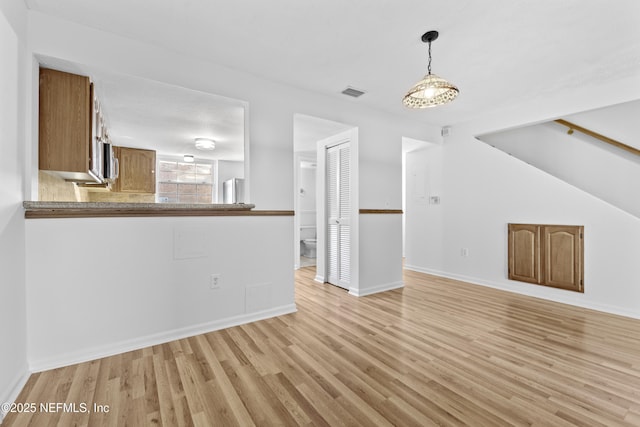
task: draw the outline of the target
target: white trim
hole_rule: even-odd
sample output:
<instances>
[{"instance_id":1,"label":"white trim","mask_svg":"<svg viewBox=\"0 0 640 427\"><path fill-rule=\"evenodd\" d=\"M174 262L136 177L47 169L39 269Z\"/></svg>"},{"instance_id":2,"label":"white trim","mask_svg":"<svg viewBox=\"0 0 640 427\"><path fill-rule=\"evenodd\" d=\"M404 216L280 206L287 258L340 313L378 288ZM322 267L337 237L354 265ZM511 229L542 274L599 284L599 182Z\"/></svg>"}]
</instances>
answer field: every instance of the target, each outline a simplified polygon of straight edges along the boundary
<instances>
[{"instance_id":1,"label":"white trim","mask_svg":"<svg viewBox=\"0 0 640 427\"><path fill-rule=\"evenodd\" d=\"M351 213L350 223L351 243L351 257L350 287L360 287L360 248L359 244L360 240L359 234L360 216L359 211L360 207L359 184L359 178L360 174L359 169L360 162L359 153L359 128L356 127L351 130L350 143L351 169L350 173Z\"/></svg>"},{"instance_id":2,"label":"white trim","mask_svg":"<svg viewBox=\"0 0 640 427\"><path fill-rule=\"evenodd\" d=\"M0 395L0 403L8 403L10 404L14 402L26 384L31 374L27 366L25 365L16 376L12 382L10 388L5 392ZM6 414L7 413L0 408L0 424L1 424Z\"/></svg>"},{"instance_id":3,"label":"white trim","mask_svg":"<svg viewBox=\"0 0 640 427\"><path fill-rule=\"evenodd\" d=\"M251 160L250 149L251 145L250 136L250 105L248 101L236 100L243 105L244 111L244 156L243 160L244 166L244 203L251 204L251 169L250 164Z\"/></svg>"},{"instance_id":4,"label":"white trim","mask_svg":"<svg viewBox=\"0 0 640 427\"><path fill-rule=\"evenodd\" d=\"M640 319L640 312L631 311L614 306L596 303L575 298L571 298L576 295L543 295L524 289L514 289L509 287L505 284L488 281L468 276L429 269L411 265L405 265L404 269L456 280L463 281L470 284L483 286L513 293L551 301L578 307L583 308L590 309L606 313L638 319ZM560 289L549 288L551 291L556 290L560 293L565 293L569 291ZM524 287L530 285L524 283L514 282ZM585 294L576 294L580 298Z\"/></svg>"},{"instance_id":5,"label":"white trim","mask_svg":"<svg viewBox=\"0 0 640 427\"><path fill-rule=\"evenodd\" d=\"M38 360L30 360L30 366L32 372L39 372L93 360L164 343L206 333L291 313L298 311L294 303L257 312L235 316L223 319L158 333L123 341L109 345L97 347Z\"/></svg>"},{"instance_id":6,"label":"white trim","mask_svg":"<svg viewBox=\"0 0 640 427\"><path fill-rule=\"evenodd\" d=\"M324 276L318 274L314 277L314 281L320 283L325 283L325 279Z\"/></svg>"},{"instance_id":7,"label":"white trim","mask_svg":"<svg viewBox=\"0 0 640 427\"><path fill-rule=\"evenodd\" d=\"M405 283L402 281L397 282L393 282L379 285L374 287L363 289L357 288L353 288L353 287L349 289L349 294L355 296L360 297L382 292L388 291L396 289L403 288Z\"/></svg>"}]
</instances>

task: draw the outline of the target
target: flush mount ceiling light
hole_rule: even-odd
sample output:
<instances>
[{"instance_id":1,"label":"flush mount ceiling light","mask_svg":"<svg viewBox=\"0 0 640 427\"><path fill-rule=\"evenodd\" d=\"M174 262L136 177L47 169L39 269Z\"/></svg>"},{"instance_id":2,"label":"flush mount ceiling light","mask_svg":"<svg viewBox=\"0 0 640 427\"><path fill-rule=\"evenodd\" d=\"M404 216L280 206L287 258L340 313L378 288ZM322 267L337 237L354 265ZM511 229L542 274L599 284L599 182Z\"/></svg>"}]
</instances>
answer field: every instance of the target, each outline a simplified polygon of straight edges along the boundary
<instances>
[{"instance_id":1,"label":"flush mount ceiling light","mask_svg":"<svg viewBox=\"0 0 640 427\"><path fill-rule=\"evenodd\" d=\"M185 154L183 158L184 162L189 163L193 163L194 161L194 157L193 155Z\"/></svg>"},{"instance_id":2,"label":"flush mount ceiling light","mask_svg":"<svg viewBox=\"0 0 640 427\"><path fill-rule=\"evenodd\" d=\"M455 99L459 92L458 88L452 84L438 76L431 73L431 42L437 40L439 33L436 31L429 31L422 35L421 41L428 43L428 72L423 78L410 89L403 99L403 103L406 107L418 109L432 107L450 102Z\"/></svg>"},{"instance_id":3,"label":"flush mount ceiling light","mask_svg":"<svg viewBox=\"0 0 640 427\"><path fill-rule=\"evenodd\" d=\"M211 139L207 138L196 138L195 141L195 147L200 150L207 151L211 151L215 149L215 141Z\"/></svg>"}]
</instances>

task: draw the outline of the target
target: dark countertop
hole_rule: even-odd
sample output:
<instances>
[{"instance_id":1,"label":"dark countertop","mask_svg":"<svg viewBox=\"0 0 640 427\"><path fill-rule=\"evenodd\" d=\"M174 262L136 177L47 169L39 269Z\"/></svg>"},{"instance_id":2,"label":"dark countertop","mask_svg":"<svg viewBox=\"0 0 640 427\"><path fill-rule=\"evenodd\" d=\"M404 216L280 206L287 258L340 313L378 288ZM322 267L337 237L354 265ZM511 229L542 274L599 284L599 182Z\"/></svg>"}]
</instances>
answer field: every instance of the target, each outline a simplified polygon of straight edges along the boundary
<instances>
[{"instance_id":1,"label":"dark countertop","mask_svg":"<svg viewBox=\"0 0 640 427\"><path fill-rule=\"evenodd\" d=\"M198 204L164 203L124 203L102 202L61 202L39 201L24 201L23 206L25 210L25 218L72 218L95 217L137 217L160 216L286 216L293 215L293 211L277 211L271 210L267 211L253 210L256 205L250 204Z\"/></svg>"}]
</instances>

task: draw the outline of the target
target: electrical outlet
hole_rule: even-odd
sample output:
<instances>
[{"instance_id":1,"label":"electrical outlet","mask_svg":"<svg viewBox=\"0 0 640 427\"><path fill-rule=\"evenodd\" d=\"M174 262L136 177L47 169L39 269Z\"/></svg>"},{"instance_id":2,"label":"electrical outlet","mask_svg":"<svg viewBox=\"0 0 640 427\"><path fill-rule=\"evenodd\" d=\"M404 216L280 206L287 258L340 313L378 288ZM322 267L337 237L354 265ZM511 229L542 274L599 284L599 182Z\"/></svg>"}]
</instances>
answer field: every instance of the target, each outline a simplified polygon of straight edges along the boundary
<instances>
[{"instance_id":1,"label":"electrical outlet","mask_svg":"<svg viewBox=\"0 0 640 427\"><path fill-rule=\"evenodd\" d=\"M469 255L469 249L467 248L461 248L461 256L466 257L470 256Z\"/></svg>"},{"instance_id":2,"label":"electrical outlet","mask_svg":"<svg viewBox=\"0 0 640 427\"><path fill-rule=\"evenodd\" d=\"M209 285L210 289L218 289L220 286L220 274L211 274L210 277Z\"/></svg>"}]
</instances>

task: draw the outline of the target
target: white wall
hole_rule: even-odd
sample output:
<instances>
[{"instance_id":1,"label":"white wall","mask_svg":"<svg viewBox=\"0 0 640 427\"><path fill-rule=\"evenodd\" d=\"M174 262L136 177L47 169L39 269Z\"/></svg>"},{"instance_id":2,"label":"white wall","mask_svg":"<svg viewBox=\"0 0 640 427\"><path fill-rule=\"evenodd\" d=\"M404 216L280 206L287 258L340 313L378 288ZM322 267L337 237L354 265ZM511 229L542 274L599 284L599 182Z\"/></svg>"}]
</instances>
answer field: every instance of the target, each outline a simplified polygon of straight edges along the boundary
<instances>
[{"instance_id":1,"label":"white wall","mask_svg":"<svg viewBox=\"0 0 640 427\"><path fill-rule=\"evenodd\" d=\"M640 220L554 177L487 145L464 133L456 133L454 128L453 135L445 140L443 147L441 216L433 217L425 213L430 220L427 228L408 231L408 238L422 240L408 246L407 267L419 271L424 271L548 299L640 318L640 272L635 266L640 258ZM585 226L585 290L583 294L507 280L507 225L511 223L572 224ZM417 214L425 207L414 204L406 209ZM424 160L408 166L414 172L423 166ZM469 257L461 257L461 248L469 248ZM438 227L445 238L441 239L432 231ZM440 259L432 255L439 251L443 254Z\"/></svg>"},{"instance_id":2,"label":"white wall","mask_svg":"<svg viewBox=\"0 0 640 427\"><path fill-rule=\"evenodd\" d=\"M304 194L299 192L300 198L300 209L304 211L316 211L316 179L317 167L300 167L300 180L299 184L300 190L304 190ZM305 218L306 220L302 222L302 225L315 225L315 215L311 215L309 218ZM315 159L313 159L314 163Z\"/></svg>"},{"instance_id":3,"label":"white wall","mask_svg":"<svg viewBox=\"0 0 640 427\"><path fill-rule=\"evenodd\" d=\"M26 337L25 266L25 223L23 217L22 203L24 182L21 167L24 163L24 143L25 85L24 75L25 63L25 37L26 11L24 5L2 0L0 4L0 75L0 152L0 242L0 325L2 325L2 335L0 339L0 402L13 402L28 376ZM5 414L0 410L0 422Z\"/></svg>"},{"instance_id":4,"label":"white wall","mask_svg":"<svg viewBox=\"0 0 640 427\"><path fill-rule=\"evenodd\" d=\"M402 214L361 214L359 224L359 256L360 266L357 287L351 286L349 290L351 294L362 296L398 288L404 285L402 278ZM384 259L384 262L372 263L366 260ZM364 263L366 268L361 267Z\"/></svg>"},{"instance_id":5,"label":"white wall","mask_svg":"<svg viewBox=\"0 0 640 427\"><path fill-rule=\"evenodd\" d=\"M27 220L26 227L28 300L29 306L29 361L32 369L37 371L100 357L254 320L294 311L293 272L291 265L293 250L289 239L281 239L293 229L293 216L272 217L123 218L49 219ZM209 289L211 274L220 274L220 289Z\"/></svg>"},{"instance_id":6,"label":"white wall","mask_svg":"<svg viewBox=\"0 0 640 427\"><path fill-rule=\"evenodd\" d=\"M635 76L626 76L623 72L622 77L572 85L555 94L543 93L500 110L486 110L471 121L453 126L449 137L443 140L441 172L427 179L440 179L441 201L439 216L429 215L429 228L425 230L407 230L407 239L423 239L422 246L416 244L414 254L407 253L406 267L543 298L640 318L640 271L634 267L640 257L640 220L534 167L476 140L475 136L550 120L580 112L640 99L640 80ZM507 280L507 226L508 222L571 224L585 225L585 294L577 293ZM430 166L417 160L412 169ZM469 257L461 257L462 247L469 248ZM433 231L440 230L442 240ZM407 205L407 211L417 208ZM439 251L440 258L432 256Z\"/></svg>"},{"instance_id":7,"label":"white wall","mask_svg":"<svg viewBox=\"0 0 640 427\"><path fill-rule=\"evenodd\" d=\"M358 197L359 209L402 209L402 136L388 129L375 130L359 127L358 132ZM357 239L359 248L358 283L355 294L364 295L387 289L393 289L402 285L402 218L401 214L368 214L360 216L360 222L357 230ZM425 133L424 137L415 139L440 139L439 132Z\"/></svg>"},{"instance_id":8,"label":"white wall","mask_svg":"<svg viewBox=\"0 0 640 427\"><path fill-rule=\"evenodd\" d=\"M317 238L316 217L316 183L317 167L299 167L298 173L299 175L299 180L298 184L299 188L297 197L299 198L297 215L299 216L300 233L300 240L306 239Z\"/></svg>"},{"instance_id":9,"label":"white wall","mask_svg":"<svg viewBox=\"0 0 640 427\"><path fill-rule=\"evenodd\" d=\"M221 314L235 320L242 302L240 293L231 293L214 302L201 298L206 261L198 265L199 274L187 277L180 285L194 291L180 296L181 304L174 307L174 319L161 319L149 310L162 312L177 295L175 277L182 269L179 262L170 262L166 256L172 252L171 232L174 220L150 220L105 219L101 220L33 220L27 222L27 247L30 361L38 369L66 363L123 348L197 329L201 324L212 326L224 323ZM100 68L248 101L250 151L249 174L251 201L261 210L293 210L293 116L298 113L354 125L361 129L360 146L364 147L360 162L361 206L369 208L401 208L401 138L431 139L440 132L418 122L363 108L351 100L328 97L264 80L253 75L100 31L29 12L29 43L33 53L85 64ZM226 219L212 218L203 223L206 229L216 231L215 241L239 240L261 250L253 253L235 246L224 258L230 269L225 275L235 289L261 281L273 282L278 294L293 295L292 251L293 221L288 216L286 222L273 227L256 218L238 218L228 234ZM401 249L399 245L386 245L387 238L401 235L401 224L373 217L365 222L366 233L378 233L359 242L368 245L367 257L356 260L363 271L372 266L390 273L382 279L394 284L401 280ZM96 236L106 239L110 270L87 290L87 276L103 268L103 260L84 254L80 263L73 256L61 256L96 245ZM55 325L71 330L55 334L66 349L48 338ZM45 307L44 295L58 303L55 314ZM129 247L137 249L142 267L133 265ZM158 236L153 245L138 242L154 235ZM254 281L242 279L246 269L255 275ZM37 159L32 155L29 174L37 168ZM125 322L118 319L118 304L122 304ZM379 290L380 278L366 284ZM271 301L272 310L289 302ZM96 331L96 336L78 334L78 327L83 332ZM158 258L167 261L167 266L159 265ZM143 318L151 314L153 325ZM208 314L203 302L214 312ZM30 146L38 146L34 136ZM75 316L76 311L90 317ZM163 269L159 275L152 267ZM55 264L48 257L54 253ZM217 311L219 307L233 311ZM75 273L78 268L85 274Z\"/></svg>"},{"instance_id":10,"label":"white wall","mask_svg":"<svg viewBox=\"0 0 640 427\"><path fill-rule=\"evenodd\" d=\"M430 197L440 197L440 201L446 203L447 199L443 193L442 170L444 146L440 145L432 145L426 148L406 153L405 170L406 187L405 192L406 201L405 216L405 263L408 267L428 264L432 267L442 271L444 231L441 226L443 219L443 204L430 204Z\"/></svg>"},{"instance_id":11,"label":"white wall","mask_svg":"<svg viewBox=\"0 0 640 427\"><path fill-rule=\"evenodd\" d=\"M602 142L576 131L571 135L567 135L567 127L553 122L533 125L482 136L480 139L575 186L640 218L640 199L637 186L630 183L640 183L640 157ZM627 116L626 121L633 122L637 118Z\"/></svg>"},{"instance_id":12,"label":"white wall","mask_svg":"<svg viewBox=\"0 0 640 427\"><path fill-rule=\"evenodd\" d=\"M362 162L380 162L381 169L376 165L366 166L361 173L366 180L362 184L366 205L382 205L386 202L400 209L400 149L402 135L421 140L439 138L439 131L415 120L409 120L405 117L392 117L380 111L363 108L351 99L337 99L298 89L259 78L254 75L136 41L47 16L37 12L30 12L30 46L34 53L90 65L109 71L123 73L246 101L250 104L248 113L250 146L250 181L252 200L260 209L275 209L292 208L293 156L293 115L299 113L358 126L364 133L359 139L367 144ZM389 173L398 175L384 178Z\"/></svg>"}]
</instances>

